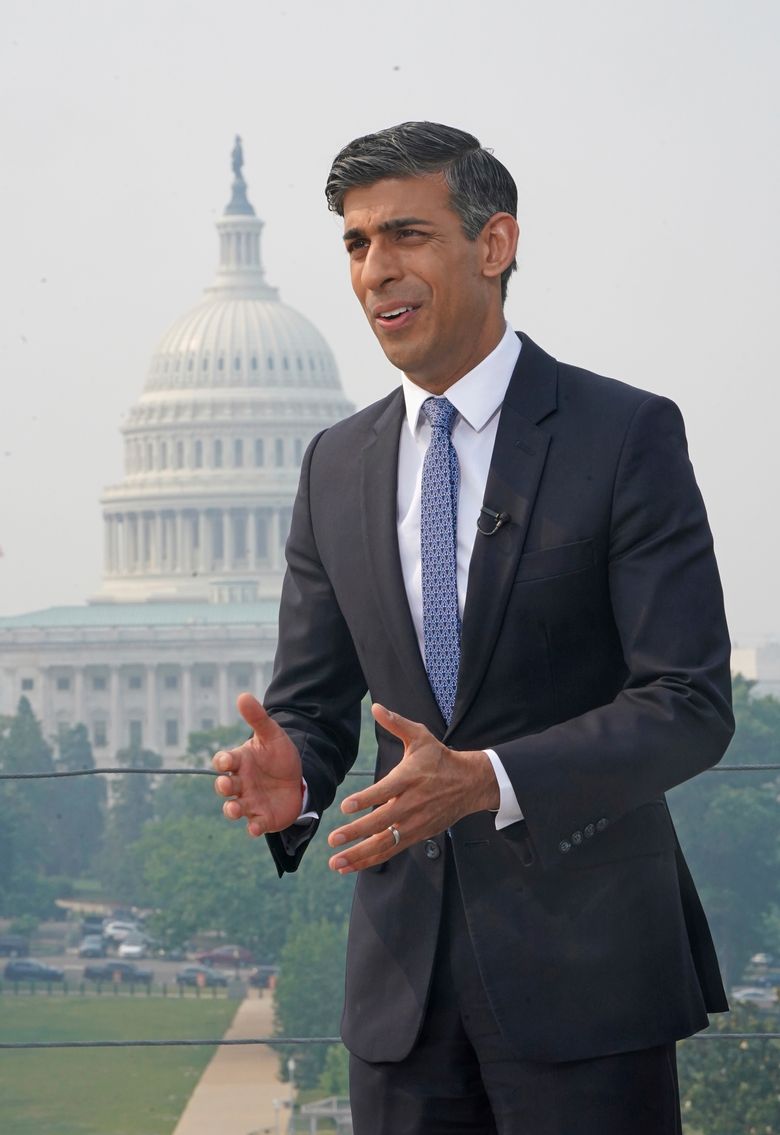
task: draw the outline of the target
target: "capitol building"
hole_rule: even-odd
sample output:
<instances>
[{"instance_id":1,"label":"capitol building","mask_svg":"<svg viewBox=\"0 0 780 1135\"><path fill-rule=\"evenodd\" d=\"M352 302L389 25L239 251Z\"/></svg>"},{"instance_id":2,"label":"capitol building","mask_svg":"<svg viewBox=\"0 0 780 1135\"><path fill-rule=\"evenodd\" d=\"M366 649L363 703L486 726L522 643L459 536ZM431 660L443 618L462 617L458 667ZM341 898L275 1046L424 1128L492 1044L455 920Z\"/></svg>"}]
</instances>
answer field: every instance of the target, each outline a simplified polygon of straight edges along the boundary
<instances>
[{"instance_id":1,"label":"capitol building","mask_svg":"<svg viewBox=\"0 0 780 1135\"><path fill-rule=\"evenodd\" d=\"M319 431L351 413L328 343L308 319L282 302L265 277L261 253L262 223L248 200L240 139L235 140L231 199L218 223L219 266L200 303L173 323L154 350L143 392L123 425L124 478L103 492L104 562L102 590L83 606L59 607L0 619L0 713L13 713L21 695L27 696L48 737L62 725L86 724L99 763L111 763L119 749L135 744L158 751L169 764L185 749L188 733L236 721L235 696L245 688L262 697L272 670L286 539L301 460L308 441Z\"/></svg>"}]
</instances>

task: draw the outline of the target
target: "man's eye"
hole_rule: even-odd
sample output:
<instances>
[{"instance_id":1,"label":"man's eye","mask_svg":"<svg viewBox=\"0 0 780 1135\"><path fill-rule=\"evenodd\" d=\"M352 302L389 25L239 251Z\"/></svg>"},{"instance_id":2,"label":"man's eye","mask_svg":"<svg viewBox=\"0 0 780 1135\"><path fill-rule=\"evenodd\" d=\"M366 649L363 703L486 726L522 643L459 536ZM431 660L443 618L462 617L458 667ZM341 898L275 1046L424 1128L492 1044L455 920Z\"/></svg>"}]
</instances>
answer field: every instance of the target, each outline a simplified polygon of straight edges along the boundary
<instances>
[{"instance_id":1,"label":"man's eye","mask_svg":"<svg viewBox=\"0 0 780 1135\"><path fill-rule=\"evenodd\" d=\"M419 236L423 235L419 230L411 229L403 229L398 231L398 237Z\"/></svg>"},{"instance_id":2,"label":"man's eye","mask_svg":"<svg viewBox=\"0 0 780 1135\"><path fill-rule=\"evenodd\" d=\"M367 241L363 239L356 239L347 243L346 248L347 251L350 255L355 252L363 250L367 245Z\"/></svg>"}]
</instances>

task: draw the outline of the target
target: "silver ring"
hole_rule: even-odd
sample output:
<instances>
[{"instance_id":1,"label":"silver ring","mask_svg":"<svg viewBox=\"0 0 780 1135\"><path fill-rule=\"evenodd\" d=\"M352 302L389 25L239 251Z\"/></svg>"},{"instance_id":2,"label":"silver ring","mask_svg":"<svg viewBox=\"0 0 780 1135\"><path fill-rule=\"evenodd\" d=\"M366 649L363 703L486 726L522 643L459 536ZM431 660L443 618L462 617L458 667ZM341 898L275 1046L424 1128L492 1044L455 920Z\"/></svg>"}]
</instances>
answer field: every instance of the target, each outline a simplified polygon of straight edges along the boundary
<instances>
[{"instance_id":1,"label":"silver ring","mask_svg":"<svg viewBox=\"0 0 780 1135\"><path fill-rule=\"evenodd\" d=\"M396 826L391 824L388 828L392 836L394 842L394 846L398 846L400 842L400 832Z\"/></svg>"}]
</instances>

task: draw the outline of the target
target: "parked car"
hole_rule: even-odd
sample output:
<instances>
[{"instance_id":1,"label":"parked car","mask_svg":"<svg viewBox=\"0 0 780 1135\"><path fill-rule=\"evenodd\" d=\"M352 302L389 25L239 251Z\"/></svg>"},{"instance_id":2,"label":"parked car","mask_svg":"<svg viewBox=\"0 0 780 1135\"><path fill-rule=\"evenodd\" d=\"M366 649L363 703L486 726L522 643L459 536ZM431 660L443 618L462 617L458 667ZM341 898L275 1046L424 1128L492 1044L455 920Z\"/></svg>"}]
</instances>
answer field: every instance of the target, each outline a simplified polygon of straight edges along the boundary
<instances>
[{"instance_id":1,"label":"parked car","mask_svg":"<svg viewBox=\"0 0 780 1135\"><path fill-rule=\"evenodd\" d=\"M97 915L87 915L81 921L81 932L84 937L93 935L102 936L103 928L106 920L103 916Z\"/></svg>"},{"instance_id":2,"label":"parked car","mask_svg":"<svg viewBox=\"0 0 780 1135\"><path fill-rule=\"evenodd\" d=\"M41 981L52 982L64 980L64 970L50 966L33 959L27 958L10 961L6 964L4 971L4 980L11 982L18 982Z\"/></svg>"},{"instance_id":3,"label":"parked car","mask_svg":"<svg viewBox=\"0 0 780 1135\"><path fill-rule=\"evenodd\" d=\"M143 934L137 933L130 933L119 944L117 953L120 958L133 958L137 959L144 958L148 951L148 940Z\"/></svg>"},{"instance_id":4,"label":"parked car","mask_svg":"<svg viewBox=\"0 0 780 1135\"><path fill-rule=\"evenodd\" d=\"M755 986L731 989L730 1000L740 1003L750 1003L760 1008L768 1009L777 1007L780 1001L777 991L773 988Z\"/></svg>"},{"instance_id":5,"label":"parked car","mask_svg":"<svg viewBox=\"0 0 780 1135\"><path fill-rule=\"evenodd\" d=\"M101 934L89 934L83 938L78 948L78 955L81 957L103 957L106 953L106 946L105 941Z\"/></svg>"},{"instance_id":6,"label":"parked car","mask_svg":"<svg viewBox=\"0 0 780 1135\"><path fill-rule=\"evenodd\" d=\"M140 933L140 928L137 923L118 920L112 920L107 923L103 930L103 936L115 944L117 944L124 940L129 934Z\"/></svg>"},{"instance_id":7,"label":"parked car","mask_svg":"<svg viewBox=\"0 0 780 1135\"><path fill-rule=\"evenodd\" d=\"M197 955L197 961L202 964L230 967L240 967L246 965L253 965L255 960L250 951L238 945L223 945Z\"/></svg>"},{"instance_id":8,"label":"parked car","mask_svg":"<svg viewBox=\"0 0 780 1135\"><path fill-rule=\"evenodd\" d=\"M227 986L228 980L226 975L206 965L197 965L193 964L185 967L176 974L176 981L178 985L197 986Z\"/></svg>"},{"instance_id":9,"label":"parked car","mask_svg":"<svg viewBox=\"0 0 780 1135\"><path fill-rule=\"evenodd\" d=\"M0 936L0 956L21 957L26 957L29 953L29 941L21 935L8 934Z\"/></svg>"},{"instance_id":10,"label":"parked car","mask_svg":"<svg viewBox=\"0 0 780 1135\"><path fill-rule=\"evenodd\" d=\"M265 989L272 985L279 971L279 966L269 964L256 966L248 975L248 981L250 985L256 988Z\"/></svg>"},{"instance_id":11,"label":"parked car","mask_svg":"<svg viewBox=\"0 0 780 1135\"><path fill-rule=\"evenodd\" d=\"M137 967L134 963L120 960L109 960L104 963L85 966L83 973L84 978L88 980L113 984L143 984L150 985L153 979L153 974L151 970Z\"/></svg>"}]
</instances>

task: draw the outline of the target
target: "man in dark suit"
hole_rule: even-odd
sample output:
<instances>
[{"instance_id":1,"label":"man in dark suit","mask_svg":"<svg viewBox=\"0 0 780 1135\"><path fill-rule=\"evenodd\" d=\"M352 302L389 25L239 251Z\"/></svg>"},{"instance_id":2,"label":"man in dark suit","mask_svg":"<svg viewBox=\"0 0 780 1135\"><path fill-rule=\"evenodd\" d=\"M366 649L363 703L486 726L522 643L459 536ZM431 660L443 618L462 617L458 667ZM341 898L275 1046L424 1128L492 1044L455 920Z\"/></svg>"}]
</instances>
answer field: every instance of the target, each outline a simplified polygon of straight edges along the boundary
<instances>
[{"instance_id":1,"label":"man in dark suit","mask_svg":"<svg viewBox=\"0 0 780 1135\"><path fill-rule=\"evenodd\" d=\"M357 751L361 697L370 689L378 737L377 781L343 802L349 822L330 836L333 870L359 873L350 928L343 1035L350 1052L353 1113L357 1135L669 1135L680 1130L673 1042L707 1025L707 1011L726 1008L709 931L665 807L664 792L719 760L730 738L729 645L707 517L689 464L681 415L668 400L563 364L505 326L503 302L517 244L516 191L508 171L468 133L429 123L410 123L351 142L335 159L326 190L330 207L343 217L353 287L387 356L403 373L402 389L315 438L305 456L288 545L276 667L264 709L247 693L238 702L255 735L243 746L214 757L226 817L246 819L250 835L266 834L280 872L294 869Z\"/></svg>"}]
</instances>

